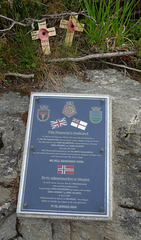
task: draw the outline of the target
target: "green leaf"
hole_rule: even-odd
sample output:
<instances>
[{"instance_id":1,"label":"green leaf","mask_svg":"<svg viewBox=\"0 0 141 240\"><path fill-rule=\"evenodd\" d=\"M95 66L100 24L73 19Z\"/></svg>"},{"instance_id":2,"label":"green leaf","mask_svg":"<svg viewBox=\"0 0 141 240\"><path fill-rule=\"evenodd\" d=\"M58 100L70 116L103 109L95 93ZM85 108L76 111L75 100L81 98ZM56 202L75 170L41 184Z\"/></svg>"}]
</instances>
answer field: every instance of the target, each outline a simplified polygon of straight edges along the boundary
<instances>
[{"instance_id":1,"label":"green leaf","mask_svg":"<svg viewBox=\"0 0 141 240\"><path fill-rule=\"evenodd\" d=\"M34 68L36 67L36 64L34 63L33 62L31 66Z\"/></svg>"},{"instance_id":2,"label":"green leaf","mask_svg":"<svg viewBox=\"0 0 141 240\"><path fill-rule=\"evenodd\" d=\"M30 67L27 63L26 65L26 68L29 69L30 69Z\"/></svg>"}]
</instances>

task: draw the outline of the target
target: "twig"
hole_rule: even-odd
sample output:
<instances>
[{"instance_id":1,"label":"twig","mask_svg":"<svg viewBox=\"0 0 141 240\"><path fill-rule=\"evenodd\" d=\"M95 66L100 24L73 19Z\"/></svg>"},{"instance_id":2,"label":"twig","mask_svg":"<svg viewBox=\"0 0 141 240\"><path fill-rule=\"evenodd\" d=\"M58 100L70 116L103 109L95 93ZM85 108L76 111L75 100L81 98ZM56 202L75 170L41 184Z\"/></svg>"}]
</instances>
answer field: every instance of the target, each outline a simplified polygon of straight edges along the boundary
<instances>
[{"instance_id":1,"label":"twig","mask_svg":"<svg viewBox=\"0 0 141 240\"><path fill-rule=\"evenodd\" d=\"M128 69L134 71L141 72L141 70L129 67L125 65L117 64L112 63L105 61L102 60L102 62L110 65L122 68Z\"/></svg>"},{"instance_id":2,"label":"twig","mask_svg":"<svg viewBox=\"0 0 141 240\"><path fill-rule=\"evenodd\" d=\"M66 17L69 16L82 15L93 20L96 23L95 17L94 19L92 16L87 15L87 11L83 11L81 9L78 13L66 12L65 12L58 14L54 14L42 15L43 18L38 20L38 19L29 18L25 18L24 20L26 23L19 22L13 19L6 17L8 16L0 15L0 18L6 19L7 20L11 22L12 22L10 26L10 27L4 29L0 29L0 32L5 32L11 30L14 26L15 25L19 25L25 27L30 26L30 24L32 28L33 29L28 32L29 33L35 28L34 25L35 23L39 23L44 21L49 18L55 19L60 18Z\"/></svg>"},{"instance_id":3,"label":"twig","mask_svg":"<svg viewBox=\"0 0 141 240\"><path fill-rule=\"evenodd\" d=\"M54 14L42 15L43 18L38 20L39 19L25 18L25 20L30 22L30 24L34 22L35 23L39 23L44 21L48 18L52 18L55 19L69 16L81 15L79 14L83 15L85 11L79 11L78 13L66 12L65 12L58 14ZM85 15L88 17L90 16Z\"/></svg>"},{"instance_id":4,"label":"twig","mask_svg":"<svg viewBox=\"0 0 141 240\"><path fill-rule=\"evenodd\" d=\"M31 27L32 29L25 34L25 36L32 32L35 28L34 24L34 20L31 25Z\"/></svg>"},{"instance_id":5,"label":"twig","mask_svg":"<svg viewBox=\"0 0 141 240\"><path fill-rule=\"evenodd\" d=\"M78 13L66 12L60 14L56 14L44 15L41 16L45 17L56 18L60 18L69 16L82 15L86 17L91 19L92 20L96 23L96 22L95 18L86 14L88 12L84 10L82 12L81 9Z\"/></svg>"},{"instance_id":6,"label":"twig","mask_svg":"<svg viewBox=\"0 0 141 240\"><path fill-rule=\"evenodd\" d=\"M128 51L126 52L119 52L107 53L97 54L87 55L83 57L73 58L64 58L56 59L48 60L48 62L57 62L70 61L75 62L88 60L94 58L107 58L121 56L134 55L138 52L134 51Z\"/></svg>"},{"instance_id":7,"label":"twig","mask_svg":"<svg viewBox=\"0 0 141 240\"><path fill-rule=\"evenodd\" d=\"M11 22L12 22L10 26L10 27L4 29L0 29L0 32L5 32L11 30L14 26L15 25L19 25L25 27L30 26L31 24L32 30L28 32L31 32L34 28L34 23L39 23L44 21L50 17L51 18L60 18L68 16L73 16L82 14L82 15L86 12L84 11L79 11L78 13L64 12L60 14L55 14L43 15L42 14L43 18L38 20L38 19L29 18L25 18L24 20L26 23L19 22L11 18L6 17L8 16L0 15L0 18L2 18ZM87 17L89 17L88 15Z\"/></svg>"},{"instance_id":8,"label":"twig","mask_svg":"<svg viewBox=\"0 0 141 240\"><path fill-rule=\"evenodd\" d=\"M24 78L34 78L34 74L25 74L15 73L10 72L3 74L6 76L12 76Z\"/></svg>"},{"instance_id":9,"label":"twig","mask_svg":"<svg viewBox=\"0 0 141 240\"><path fill-rule=\"evenodd\" d=\"M89 18L94 21L95 23L98 23L96 22L95 18L84 13L81 13L81 15L85 16L85 17ZM97 25L97 24L96 25Z\"/></svg>"},{"instance_id":10,"label":"twig","mask_svg":"<svg viewBox=\"0 0 141 240\"><path fill-rule=\"evenodd\" d=\"M72 12L74 13L71 12L65 12L58 14L53 14L45 15L41 15L44 17L56 18L60 18L70 16L81 15L79 14L83 15L86 11L81 11L81 10L77 13Z\"/></svg>"},{"instance_id":11,"label":"twig","mask_svg":"<svg viewBox=\"0 0 141 240\"><path fill-rule=\"evenodd\" d=\"M8 28L4 29L0 29L0 32L3 32L11 30L14 26L15 24L26 27L27 25L28 27L28 24L24 24L20 22L18 22L14 20L3 15L0 15L0 18L3 18L7 20L12 22L11 26Z\"/></svg>"}]
</instances>

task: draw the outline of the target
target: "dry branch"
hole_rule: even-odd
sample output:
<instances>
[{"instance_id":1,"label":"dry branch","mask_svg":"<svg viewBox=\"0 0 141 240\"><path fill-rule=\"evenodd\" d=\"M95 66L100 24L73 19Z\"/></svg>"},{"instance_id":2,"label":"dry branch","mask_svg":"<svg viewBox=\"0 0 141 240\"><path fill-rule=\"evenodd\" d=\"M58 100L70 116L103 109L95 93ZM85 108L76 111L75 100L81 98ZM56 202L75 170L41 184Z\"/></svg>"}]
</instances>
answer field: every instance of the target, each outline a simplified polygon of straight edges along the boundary
<instances>
[{"instance_id":1,"label":"dry branch","mask_svg":"<svg viewBox=\"0 0 141 240\"><path fill-rule=\"evenodd\" d=\"M125 65L117 64L112 63L105 61L101 61L104 63L114 66L127 69L134 71L141 72L141 70L129 67Z\"/></svg>"},{"instance_id":2,"label":"dry branch","mask_svg":"<svg viewBox=\"0 0 141 240\"><path fill-rule=\"evenodd\" d=\"M95 54L87 55L83 57L73 58L64 58L56 59L48 60L48 62L62 62L69 61L73 62L84 61L89 60L95 58L108 58L115 57L120 56L118 57L125 56L134 55L138 52L134 51L128 51L126 52L117 52L109 53Z\"/></svg>"},{"instance_id":3,"label":"dry branch","mask_svg":"<svg viewBox=\"0 0 141 240\"><path fill-rule=\"evenodd\" d=\"M5 29L0 29L0 32L3 32L11 30L14 26L15 24L26 27L27 25L28 27L28 24L24 24L20 22L18 22L14 20L3 15L0 15L0 18L3 18L7 20L12 22L11 26Z\"/></svg>"},{"instance_id":4,"label":"dry branch","mask_svg":"<svg viewBox=\"0 0 141 240\"><path fill-rule=\"evenodd\" d=\"M43 18L38 20L38 19L29 18L25 18L24 21L26 23L19 22L11 18L6 17L8 16L0 15L0 18L2 18L11 22L11 23L10 27L4 29L0 29L0 32L5 32L11 30L14 26L15 25L19 25L24 27L31 26L33 31L34 27L35 22L36 23L39 23L44 21L49 18L61 18L69 16L81 15L85 14L86 17L85 11L80 11L77 13L64 12L60 14L55 14L43 15L42 14ZM87 17L89 17L88 15ZM95 22L95 19L94 20Z\"/></svg>"},{"instance_id":5,"label":"dry branch","mask_svg":"<svg viewBox=\"0 0 141 240\"><path fill-rule=\"evenodd\" d=\"M79 11L78 13L70 12L65 12L58 14L54 14L42 15L45 17L56 18L60 18L70 16L82 15L87 11Z\"/></svg>"},{"instance_id":6,"label":"dry branch","mask_svg":"<svg viewBox=\"0 0 141 240\"><path fill-rule=\"evenodd\" d=\"M7 72L9 73L5 73L4 76L12 76L24 78L34 78L34 74L23 74L17 73Z\"/></svg>"}]
</instances>

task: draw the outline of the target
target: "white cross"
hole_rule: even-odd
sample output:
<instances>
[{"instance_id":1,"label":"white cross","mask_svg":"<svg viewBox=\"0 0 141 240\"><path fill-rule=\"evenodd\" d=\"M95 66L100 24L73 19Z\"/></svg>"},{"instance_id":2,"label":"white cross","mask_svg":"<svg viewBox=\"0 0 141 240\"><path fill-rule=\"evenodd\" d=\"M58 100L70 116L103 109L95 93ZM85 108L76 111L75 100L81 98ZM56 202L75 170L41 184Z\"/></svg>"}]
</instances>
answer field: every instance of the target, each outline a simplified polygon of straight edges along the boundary
<instances>
[{"instance_id":1,"label":"white cross","mask_svg":"<svg viewBox=\"0 0 141 240\"><path fill-rule=\"evenodd\" d=\"M49 37L54 36L56 35L56 31L54 27L50 28L46 28L46 21L45 21L41 23L38 23L38 27L39 29L38 31L34 31L31 33L32 39L33 40L35 40L40 39L41 41L42 48L43 52L45 55L49 55L51 52L50 50ZM48 39L44 40L43 40L39 37L39 33L42 37L43 34L43 36L47 34L48 34Z\"/></svg>"},{"instance_id":2,"label":"white cross","mask_svg":"<svg viewBox=\"0 0 141 240\"><path fill-rule=\"evenodd\" d=\"M81 24L81 26L79 22L78 24L77 18L78 20L78 15L75 15L75 18L74 16L70 16L69 21L65 20L61 20L60 23L60 28L68 29L67 30L65 40L65 45L67 46L71 46L72 44L73 39L74 35L75 30L76 31L78 31L82 32L83 30L84 24Z\"/></svg>"}]
</instances>

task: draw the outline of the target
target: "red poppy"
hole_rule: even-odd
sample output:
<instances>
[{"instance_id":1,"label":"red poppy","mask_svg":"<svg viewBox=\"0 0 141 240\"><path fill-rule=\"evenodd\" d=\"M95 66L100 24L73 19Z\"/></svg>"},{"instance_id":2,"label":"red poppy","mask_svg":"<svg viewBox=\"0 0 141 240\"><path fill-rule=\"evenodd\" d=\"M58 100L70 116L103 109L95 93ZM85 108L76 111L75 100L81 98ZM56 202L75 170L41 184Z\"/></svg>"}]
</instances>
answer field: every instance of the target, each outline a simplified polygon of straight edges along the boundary
<instances>
[{"instance_id":1,"label":"red poppy","mask_svg":"<svg viewBox=\"0 0 141 240\"><path fill-rule=\"evenodd\" d=\"M45 28L44 30L43 28L39 30L39 39L42 40L47 40L49 37L49 33Z\"/></svg>"},{"instance_id":2,"label":"red poppy","mask_svg":"<svg viewBox=\"0 0 141 240\"><path fill-rule=\"evenodd\" d=\"M68 22L68 29L72 32L76 31L75 30L75 26L74 23L70 20Z\"/></svg>"}]
</instances>

